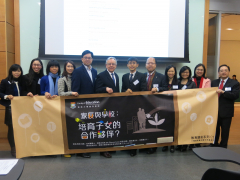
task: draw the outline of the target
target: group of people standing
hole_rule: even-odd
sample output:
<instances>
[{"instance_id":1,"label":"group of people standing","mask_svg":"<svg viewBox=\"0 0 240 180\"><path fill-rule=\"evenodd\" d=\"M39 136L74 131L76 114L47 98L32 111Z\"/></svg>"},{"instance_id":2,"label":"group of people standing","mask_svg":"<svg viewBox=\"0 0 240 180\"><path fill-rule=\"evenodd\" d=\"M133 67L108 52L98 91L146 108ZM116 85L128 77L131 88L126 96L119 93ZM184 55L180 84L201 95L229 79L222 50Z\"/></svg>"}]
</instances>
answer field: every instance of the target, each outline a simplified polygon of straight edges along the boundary
<instances>
[{"instance_id":1,"label":"group of people standing","mask_svg":"<svg viewBox=\"0 0 240 180\"><path fill-rule=\"evenodd\" d=\"M2 80L0 86L0 103L6 107L5 118L5 123L8 127L8 140L11 147L11 154L16 157L16 152L13 132L11 110L11 100L16 96L28 96L32 97L36 95L44 95L48 100L60 96L78 96L79 94L110 93L120 92L119 81L119 77L115 71L117 64L116 58L112 57L107 58L106 63L106 70L98 74L96 70L92 66L94 56L91 51L87 50L82 53L82 65L77 69L73 61L67 61L64 65L64 70L62 74L59 63L54 60L48 62L46 70L47 75L44 76L43 69L43 65L41 60L37 58L32 60L30 66L28 74L24 75L21 66L16 64L12 65L9 70L8 77ZM219 98L219 111L215 142L210 146L216 146L227 147L228 136L234 109L234 100L238 98L239 94L239 83L229 78L230 68L226 65L221 65L218 70L219 74L219 79L212 81L205 77L206 71L204 64L198 64L194 70L193 77L191 70L188 66L183 66L179 72L179 78L177 78L177 71L175 66L171 65L167 66L165 70L165 75L156 72L157 63L154 57L149 57L146 62L147 73L144 74L137 71L139 63L137 58L132 57L127 60L127 66L130 72L123 75L121 92L151 91L152 93L171 90L180 90L198 88L219 87L217 91ZM187 150L188 145L178 145L175 150L183 151ZM107 158L113 157L110 152L102 152L99 154ZM157 148L146 148L148 154L155 153ZM87 158L92 156L88 153L81 153L80 156ZM130 150L130 155L135 157L137 150ZM222 140L219 145L218 142L220 131L221 126L221 136ZM200 144L195 145L190 145L189 149L200 146ZM174 146L170 146L170 153L175 151ZM161 151L167 151L169 147L165 146ZM69 158L72 155L64 155Z\"/></svg>"}]
</instances>

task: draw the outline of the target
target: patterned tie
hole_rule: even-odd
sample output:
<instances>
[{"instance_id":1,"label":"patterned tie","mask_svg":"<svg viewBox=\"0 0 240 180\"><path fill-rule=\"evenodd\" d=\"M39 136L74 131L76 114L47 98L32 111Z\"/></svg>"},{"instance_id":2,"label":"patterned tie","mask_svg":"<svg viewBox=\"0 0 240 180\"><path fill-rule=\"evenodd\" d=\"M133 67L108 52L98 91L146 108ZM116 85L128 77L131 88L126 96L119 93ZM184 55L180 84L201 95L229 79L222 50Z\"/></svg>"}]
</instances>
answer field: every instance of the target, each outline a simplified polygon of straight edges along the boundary
<instances>
[{"instance_id":1,"label":"patterned tie","mask_svg":"<svg viewBox=\"0 0 240 180\"><path fill-rule=\"evenodd\" d=\"M112 78L115 86L116 86L115 82L114 73L110 74L112 75Z\"/></svg>"},{"instance_id":2,"label":"patterned tie","mask_svg":"<svg viewBox=\"0 0 240 180\"><path fill-rule=\"evenodd\" d=\"M147 85L148 91L152 90L150 89L152 88L148 86L150 86L151 76L153 75L149 74Z\"/></svg>"},{"instance_id":3,"label":"patterned tie","mask_svg":"<svg viewBox=\"0 0 240 180\"><path fill-rule=\"evenodd\" d=\"M222 90L223 89L223 85L224 81L222 80L220 85L219 88L220 89ZM218 95L219 98L220 94L220 92Z\"/></svg>"},{"instance_id":4,"label":"patterned tie","mask_svg":"<svg viewBox=\"0 0 240 180\"><path fill-rule=\"evenodd\" d=\"M129 81L132 82L133 77L133 73L132 75L131 73Z\"/></svg>"}]
</instances>

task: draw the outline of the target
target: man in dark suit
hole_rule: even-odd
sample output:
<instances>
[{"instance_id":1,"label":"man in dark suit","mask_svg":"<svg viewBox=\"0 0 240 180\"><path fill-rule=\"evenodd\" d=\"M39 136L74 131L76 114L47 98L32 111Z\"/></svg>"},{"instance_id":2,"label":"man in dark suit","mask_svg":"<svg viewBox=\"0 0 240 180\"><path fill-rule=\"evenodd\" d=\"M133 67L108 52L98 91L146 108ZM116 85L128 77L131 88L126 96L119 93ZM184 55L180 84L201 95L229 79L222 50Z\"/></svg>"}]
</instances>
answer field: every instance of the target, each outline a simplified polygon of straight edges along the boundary
<instances>
[{"instance_id":1,"label":"man in dark suit","mask_svg":"<svg viewBox=\"0 0 240 180\"><path fill-rule=\"evenodd\" d=\"M217 92L219 97L219 101L218 106L219 104L218 113L218 119L217 123L216 132L214 143L210 146L218 146L222 147L227 148L228 141L230 128L231 124L232 118L234 115L234 102L239 96L239 84L238 82L234 80L229 78L230 68L230 67L224 64L225 65L221 65L218 69L219 79L213 80L211 84L212 87L219 87L219 89L215 92ZM220 127L221 129L221 141L219 145L218 143L220 133Z\"/></svg>"},{"instance_id":2,"label":"man in dark suit","mask_svg":"<svg viewBox=\"0 0 240 180\"><path fill-rule=\"evenodd\" d=\"M106 61L106 70L102 72L97 75L96 86L96 93L107 93L111 94L112 93L119 92L119 78L117 74L113 71L115 70L117 66L117 62L116 58L112 57L109 57Z\"/></svg>"},{"instance_id":3,"label":"man in dark suit","mask_svg":"<svg viewBox=\"0 0 240 180\"><path fill-rule=\"evenodd\" d=\"M93 66L91 66L93 59L93 54L91 51L87 50L85 50L82 54L82 59L81 57L82 62L82 66L79 67L74 70L72 74L72 91L74 92L78 92L78 94L93 94L95 90L95 82L97 75L97 70L91 67Z\"/></svg>"},{"instance_id":4,"label":"man in dark suit","mask_svg":"<svg viewBox=\"0 0 240 180\"><path fill-rule=\"evenodd\" d=\"M139 65L137 58L131 57L133 58L129 58L128 61L127 67L129 68L130 72L131 73L124 74L122 78L122 88L121 92L129 92L131 93L137 91L146 91L146 80L144 74L140 73L137 71L136 70ZM128 151L130 152L130 156L135 156L137 153L137 149L135 149Z\"/></svg>"},{"instance_id":5,"label":"man in dark suit","mask_svg":"<svg viewBox=\"0 0 240 180\"><path fill-rule=\"evenodd\" d=\"M93 66L91 66L93 59L93 54L91 51L87 50L85 50L82 54L82 59L81 57L82 63L82 65L74 70L72 74L72 85L71 90L74 92L78 92L78 94L93 94L95 90L95 80L97 76L97 70L91 67ZM85 158L89 158L92 156L88 153L83 153L79 155Z\"/></svg>"},{"instance_id":6,"label":"man in dark suit","mask_svg":"<svg viewBox=\"0 0 240 180\"><path fill-rule=\"evenodd\" d=\"M124 74L122 78L122 88L121 92L131 92L129 93L136 91L146 91L146 80L144 74L141 73L137 71L136 70L139 65L137 58L129 58L128 61L127 67L129 68L130 72L131 73Z\"/></svg>"},{"instance_id":7,"label":"man in dark suit","mask_svg":"<svg viewBox=\"0 0 240 180\"><path fill-rule=\"evenodd\" d=\"M165 76L163 74L156 72L156 67L157 67L155 58L153 57L149 57L146 62L146 68L148 72L146 74L145 72L145 77L147 85L147 89L148 91L152 91L153 93L157 92L166 91L168 90L168 86L166 81L165 80ZM147 154L151 154L155 152L156 152L157 148L148 148L147 150Z\"/></svg>"}]
</instances>

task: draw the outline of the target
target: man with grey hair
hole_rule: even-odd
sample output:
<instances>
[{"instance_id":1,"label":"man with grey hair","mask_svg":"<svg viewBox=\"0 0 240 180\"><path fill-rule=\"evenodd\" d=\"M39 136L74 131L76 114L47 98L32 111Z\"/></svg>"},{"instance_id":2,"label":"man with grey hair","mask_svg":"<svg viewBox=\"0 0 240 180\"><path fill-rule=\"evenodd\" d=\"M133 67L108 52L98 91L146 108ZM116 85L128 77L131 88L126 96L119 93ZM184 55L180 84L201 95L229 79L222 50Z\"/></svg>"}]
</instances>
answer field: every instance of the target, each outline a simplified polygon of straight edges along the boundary
<instances>
[{"instance_id":1,"label":"man with grey hair","mask_svg":"<svg viewBox=\"0 0 240 180\"><path fill-rule=\"evenodd\" d=\"M108 57L106 61L106 70L102 72L97 75L96 84L96 93L107 93L111 94L112 93L119 92L119 79L118 75L114 72L117 66L117 62L116 58L112 57Z\"/></svg>"}]
</instances>

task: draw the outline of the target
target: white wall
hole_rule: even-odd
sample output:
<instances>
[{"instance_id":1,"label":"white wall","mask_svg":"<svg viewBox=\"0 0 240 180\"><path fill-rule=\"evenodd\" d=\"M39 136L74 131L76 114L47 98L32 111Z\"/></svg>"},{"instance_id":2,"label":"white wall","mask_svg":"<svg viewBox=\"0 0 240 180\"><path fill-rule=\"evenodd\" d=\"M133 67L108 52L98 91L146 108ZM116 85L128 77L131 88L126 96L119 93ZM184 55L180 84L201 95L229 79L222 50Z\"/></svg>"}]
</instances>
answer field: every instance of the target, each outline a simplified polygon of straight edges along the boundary
<instances>
[{"instance_id":1,"label":"white wall","mask_svg":"<svg viewBox=\"0 0 240 180\"><path fill-rule=\"evenodd\" d=\"M40 21L40 0L20 0L20 39L21 65L23 68L24 74L28 72L30 62L33 58L38 57ZM190 0L189 5L189 51L190 63L174 63L178 71L183 65L187 65L193 70L198 63L202 63L203 51L203 46L204 24L204 20L205 0ZM118 64L116 71L121 79L123 74L127 73L128 71L126 64ZM158 63L157 67L157 71L164 74L165 67L172 63ZM105 70L105 66L103 63L99 63L93 62L93 67L97 69L98 72ZM146 72L145 64L140 64L138 71L142 72ZM81 65L81 62L76 62L77 67ZM45 68L48 61L44 61L44 68ZM64 62L60 62L61 66L63 66Z\"/></svg>"}]
</instances>

